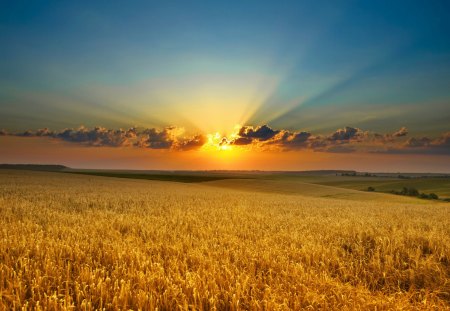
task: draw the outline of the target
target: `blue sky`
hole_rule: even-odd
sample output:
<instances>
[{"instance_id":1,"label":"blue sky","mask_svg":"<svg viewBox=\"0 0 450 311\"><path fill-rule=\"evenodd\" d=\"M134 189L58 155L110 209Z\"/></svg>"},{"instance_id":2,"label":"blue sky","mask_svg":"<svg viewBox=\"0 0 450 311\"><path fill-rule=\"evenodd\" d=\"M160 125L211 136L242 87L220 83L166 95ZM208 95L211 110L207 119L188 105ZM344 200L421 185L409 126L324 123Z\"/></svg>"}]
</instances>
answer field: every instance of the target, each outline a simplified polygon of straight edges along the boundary
<instances>
[{"instance_id":1,"label":"blue sky","mask_svg":"<svg viewBox=\"0 0 450 311\"><path fill-rule=\"evenodd\" d=\"M239 124L259 125L267 123L277 128L325 132L348 125L373 130L393 130L405 125L412 133L430 135L449 130L450 108L450 7L449 1L282 1L113 1L2 1L0 7L0 127L13 130L47 127L57 129L81 125L111 127L176 125L205 131L225 130ZM210 124L203 126L205 114L210 116Z\"/></svg>"}]
</instances>

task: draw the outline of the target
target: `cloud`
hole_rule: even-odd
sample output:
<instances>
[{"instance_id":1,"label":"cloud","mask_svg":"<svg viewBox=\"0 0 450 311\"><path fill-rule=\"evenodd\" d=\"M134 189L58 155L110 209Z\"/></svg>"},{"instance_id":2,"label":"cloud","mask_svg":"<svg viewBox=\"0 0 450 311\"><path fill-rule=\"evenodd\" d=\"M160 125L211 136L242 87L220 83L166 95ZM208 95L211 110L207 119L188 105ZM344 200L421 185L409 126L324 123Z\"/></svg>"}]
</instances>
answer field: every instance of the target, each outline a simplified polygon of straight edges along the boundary
<instances>
[{"instance_id":1,"label":"cloud","mask_svg":"<svg viewBox=\"0 0 450 311\"><path fill-rule=\"evenodd\" d=\"M446 132L448 133L445 133L440 137L432 141L432 146L439 148L443 148L450 149L450 132Z\"/></svg>"},{"instance_id":2,"label":"cloud","mask_svg":"<svg viewBox=\"0 0 450 311\"><path fill-rule=\"evenodd\" d=\"M438 137L413 137L407 138L408 129L403 127L392 133L379 133L348 126L327 134L316 135L307 131L293 131L282 129L274 129L265 124L261 126L243 126L229 138L219 136L213 144L219 147L226 145L232 145L237 147L254 146L262 151L269 150L291 151L296 150L310 150L318 152L343 153L364 152L368 153L427 154L443 154L450 155L450 132L445 133ZM108 129L103 127L87 128L82 126L76 129L70 128L59 131L53 131L47 128L26 131L18 133L10 133L5 130L0 130L0 136L35 137L47 137L73 143L98 147L104 146L115 147L133 146L141 148L175 150L185 151L199 149L209 141L206 135L200 134L185 137L183 128L172 126L160 129L152 128L139 129L134 127L127 129Z\"/></svg>"},{"instance_id":3,"label":"cloud","mask_svg":"<svg viewBox=\"0 0 450 311\"><path fill-rule=\"evenodd\" d=\"M69 128L59 131L52 131L47 128L39 129L35 131L29 130L18 133L9 133L5 130L1 130L0 135L3 136L29 137L47 137L67 142L80 144L88 146L100 147L104 146L115 147L133 146L143 148L157 149L188 150L198 149L208 141L204 135L196 135L192 137L183 137L184 129L179 127L172 126L161 129L152 128L138 129L133 127L128 129L109 129L102 127L95 127L90 129L83 126L78 128Z\"/></svg>"},{"instance_id":4,"label":"cloud","mask_svg":"<svg viewBox=\"0 0 450 311\"><path fill-rule=\"evenodd\" d=\"M140 138L135 144L136 146L149 148L154 149L162 149L191 150L197 149L204 145L208 139L203 135L196 135L190 138L180 137L184 130L184 129L173 126L167 127L162 130L158 130L154 128L148 129L143 130L142 133L136 133L136 136Z\"/></svg>"},{"instance_id":5,"label":"cloud","mask_svg":"<svg viewBox=\"0 0 450 311\"><path fill-rule=\"evenodd\" d=\"M397 137L402 137L407 135L408 133L408 129L405 127L400 128L397 132L396 132L392 134L392 136Z\"/></svg>"},{"instance_id":6,"label":"cloud","mask_svg":"<svg viewBox=\"0 0 450 311\"><path fill-rule=\"evenodd\" d=\"M28 130L27 131L20 133L15 134L15 136L29 137L36 136L35 133L31 132L33 131Z\"/></svg>"},{"instance_id":7,"label":"cloud","mask_svg":"<svg viewBox=\"0 0 450 311\"><path fill-rule=\"evenodd\" d=\"M282 131L274 130L267 125L263 125L255 127L251 126L244 126L240 128L237 134L237 137L229 141L226 139L230 145L235 145L242 146L251 144L255 141L267 141L275 136Z\"/></svg>"},{"instance_id":8,"label":"cloud","mask_svg":"<svg viewBox=\"0 0 450 311\"><path fill-rule=\"evenodd\" d=\"M102 127L97 127L89 129L82 126L77 129L66 129L61 132L57 133L51 132L47 130L38 130L35 136L49 136L61 139L68 142L83 143L88 145L97 146L110 146L114 147L127 146L131 144L128 138L128 131L120 129L116 130L107 129Z\"/></svg>"},{"instance_id":9,"label":"cloud","mask_svg":"<svg viewBox=\"0 0 450 311\"><path fill-rule=\"evenodd\" d=\"M262 126L245 126L240 129L235 138L229 144L236 145L257 145L261 150L277 148L281 150L286 151L306 149L320 152L341 153L366 152L371 153L429 153L450 154L450 134L446 133L440 137L434 139L426 137L420 138L412 137L405 141L409 131L406 127L402 127L398 130L392 133L387 133L383 134L349 126L339 129L327 135L316 135L307 131L300 131L278 130L270 128L267 124Z\"/></svg>"},{"instance_id":10,"label":"cloud","mask_svg":"<svg viewBox=\"0 0 450 311\"><path fill-rule=\"evenodd\" d=\"M268 140L280 132L281 131L274 130L267 126L267 125L264 125L254 128L251 126L243 126L239 131L239 136L242 137L256 139L262 141Z\"/></svg>"},{"instance_id":11,"label":"cloud","mask_svg":"<svg viewBox=\"0 0 450 311\"><path fill-rule=\"evenodd\" d=\"M42 128L44 129L38 129L35 134L37 135L35 136L52 136L54 133L47 128Z\"/></svg>"},{"instance_id":12,"label":"cloud","mask_svg":"<svg viewBox=\"0 0 450 311\"><path fill-rule=\"evenodd\" d=\"M440 137L434 138L427 137L415 138L413 137L409 139L399 148L393 148L389 149L388 153L404 153L427 154L433 154L450 155L450 132L446 132L448 133L443 133Z\"/></svg>"},{"instance_id":13,"label":"cloud","mask_svg":"<svg viewBox=\"0 0 450 311\"><path fill-rule=\"evenodd\" d=\"M251 144L253 140L251 138L245 137L240 137L231 141L230 144L235 145L239 145L244 146L242 145L247 145Z\"/></svg>"},{"instance_id":14,"label":"cloud","mask_svg":"<svg viewBox=\"0 0 450 311\"><path fill-rule=\"evenodd\" d=\"M252 126L245 126L241 128L237 134L237 137L232 140L229 144L244 146L244 145L255 144L264 149L264 147L278 147L283 150L291 150L307 148L312 148L313 145L317 147L324 145L318 142L319 136L314 136L312 133L303 131L298 132L285 130L275 130L266 125L254 127Z\"/></svg>"},{"instance_id":15,"label":"cloud","mask_svg":"<svg viewBox=\"0 0 450 311\"><path fill-rule=\"evenodd\" d=\"M365 136L365 133L361 130L357 128L349 127L348 126L343 129L339 129L332 134L328 139L332 141L340 141L354 139L359 138Z\"/></svg>"},{"instance_id":16,"label":"cloud","mask_svg":"<svg viewBox=\"0 0 450 311\"><path fill-rule=\"evenodd\" d=\"M380 134L378 133L373 133L373 136L374 140L375 140L386 143L388 142L392 142L396 141L400 138L407 136L409 132L407 128L405 127L401 127L399 130L393 133Z\"/></svg>"},{"instance_id":17,"label":"cloud","mask_svg":"<svg viewBox=\"0 0 450 311\"><path fill-rule=\"evenodd\" d=\"M308 147L311 143L312 142L311 138L314 138L312 134L311 133L302 131L303 132L292 132L284 130L277 135L273 141L273 143L281 145L286 147L293 148L301 148Z\"/></svg>"},{"instance_id":18,"label":"cloud","mask_svg":"<svg viewBox=\"0 0 450 311\"><path fill-rule=\"evenodd\" d=\"M177 145L177 149L182 150L190 150L197 149L204 145L207 141L206 137L203 135L197 135L189 139L185 140L178 143Z\"/></svg>"},{"instance_id":19,"label":"cloud","mask_svg":"<svg viewBox=\"0 0 450 311\"><path fill-rule=\"evenodd\" d=\"M418 138L414 138L415 137L408 139L408 140L405 145L405 147L414 148L422 147L426 147L430 145L432 141L432 139L426 137Z\"/></svg>"},{"instance_id":20,"label":"cloud","mask_svg":"<svg viewBox=\"0 0 450 311\"><path fill-rule=\"evenodd\" d=\"M167 149L171 148L174 143L175 138L172 132L175 128L173 127L168 127L160 131L154 128L146 129L143 131L139 141L135 144L140 147L144 147L154 149Z\"/></svg>"}]
</instances>

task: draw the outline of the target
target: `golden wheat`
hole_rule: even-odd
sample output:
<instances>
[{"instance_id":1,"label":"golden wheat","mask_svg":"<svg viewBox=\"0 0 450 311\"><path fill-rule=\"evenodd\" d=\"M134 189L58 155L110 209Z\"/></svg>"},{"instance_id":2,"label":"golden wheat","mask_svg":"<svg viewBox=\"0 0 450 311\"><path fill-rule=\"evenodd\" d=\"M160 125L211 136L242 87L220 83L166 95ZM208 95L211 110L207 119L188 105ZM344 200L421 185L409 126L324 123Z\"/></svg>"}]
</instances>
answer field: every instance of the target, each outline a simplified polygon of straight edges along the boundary
<instances>
[{"instance_id":1,"label":"golden wheat","mask_svg":"<svg viewBox=\"0 0 450 311\"><path fill-rule=\"evenodd\" d=\"M443 204L418 205L374 201L366 202L237 191L201 185L118 179L50 173L1 171L0 177L0 309L133 309L138 310L215 309L220 310L259 309L272 310L305 309L375 310L392 309L448 309L450 305L450 206Z\"/></svg>"}]
</instances>

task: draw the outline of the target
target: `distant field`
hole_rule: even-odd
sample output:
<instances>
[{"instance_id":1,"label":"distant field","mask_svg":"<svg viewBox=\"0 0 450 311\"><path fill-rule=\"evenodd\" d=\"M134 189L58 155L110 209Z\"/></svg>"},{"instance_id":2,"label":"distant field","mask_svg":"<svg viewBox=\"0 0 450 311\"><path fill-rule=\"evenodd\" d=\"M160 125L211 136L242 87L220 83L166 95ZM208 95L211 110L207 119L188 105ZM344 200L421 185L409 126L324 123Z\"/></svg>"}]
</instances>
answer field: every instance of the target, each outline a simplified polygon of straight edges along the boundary
<instances>
[{"instance_id":1,"label":"distant field","mask_svg":"<svg viewBox=\"0 0 450 311\"><path fill-rule=\"evenodd\" d=\"M305 195L312 194L312 197L321 192L327 195L340 197L339 192L336 188L362 191L367 192L368 187L374 187L376 192L382 192L387 193L393 190L400 191L404 187L412 187L417 189L421 192L430 193L435 193L443 198L450 198L450 178L418 178L402 179L395 177L371 177L349 176L321 175L308 175L310 176L298 175L274 174L275 175L261 176L257 178L266 180L265 183L254 182L254 188L251 181L243 181L244 188L253 189L258 189L263 191L289 193L298 192ZM223 184L224 186L228 184L230 188L233 188L233 183L225 181L216 183L218 185ZM327 186L333 188L313 188L312 185L318 185ZM347 192L343 191L343 196L346 192L351 197L358 196L353 192ZM393 201L399 198L392 198ZM389 196L395 196L390 193Z\"/></svg>"},{"instance_id":2,"label":"distant field","mask_svg":"<svg viewBox=\"0 0 450 311\"><path fill-rule=\"evenodd\" d=\"M124 179L75 174L0 170L0 309L61 309L206 310L283 310L294 309L379 310L405 309L422 310L442 310L450 308L450 221L449 204L319 185L293 179L231 179L194 183L182 183L150 180Z\"/></svg>"},{"instance_id":3,"label":"distant field","mask_svg":"<svg viewBox=\"0 0 450 311\"><path fill-rule=\"evenodd\" d=\"M379 178L361 177L341 177L336 177L324 178L321 180L314 181L318 184L352 189L361 190L366 190L369 186L374 187L376 191L387 192L393 190L399 191L404 187L412 187L417 189L421 192L429 193L433 192L442 197L450 198L450 178L413 178L409 179L389 178L377 177Z\"/></svg>"},{"instance_id":4,"label":"distant field","mask_svg":"<svg viewBox=\"0 0 450 311\"><path fill-rule=\"evenodd\" d=\"M373 187L377 193L364 194L365 198L378 199L385 197L379 194L402 190L403 187L413 187L424 193L435 193L442 198L450 198L450 178L435 177L402 179L395 176L373 177L351 176L338 176L331 174L314 175L314 173L263 173L241 172L203 172L199 171L187 172L172 172L106 171L92 171L68 170L69 173L92 175L109 177L139 179L168 181L190 183L209 182L213 185L227 188L274 193L299 194L310 196L356 199L361 195L360 191L367 192L368 187ZM390 194L392 201L413 201L417 198L394 198L394 195ZM347 190L357 190L357 192Z\"/></svg>"},{"instance_id":5,"label":"distant field","mask_svg":"<svg viewBox=\"0 0 450 311\"><path fill-rule=\"evenodd\" d=\"M442 197L450 198L450 178L426 177L405 179L401 179L396 177L373 177L351 176L335 176L331 175L325 176L291 176L278 175L271 177L275 180L295 181L328 186L350 189L362 191L366 191L369 186L374 187L377 192L388 192L392 190L400 191L404 187L412 187L417 189L421 192L429 193L433 192Z\"/></svg>"},{"instance_id":6,"label":"distant field","mask_svg":"<svg viewBox=\"0 0 450 311\"><path fill-rule=\"evenodd\" d=\"M310 197L316 197L334 199L359 200L360 201L364 200L377 201L398 202L418 204L430 204L430 201L404 196L399 196L390 194L362 191L337 186L330 186L309 182L304 182L297 179L288 179L284 178L276 179L235 179L221 180L206 182L205 185L216 187L254 192L261 192L278 194L299 195Z\"/></svg>"},{"instance_id":7,"label":"distant field","mask_svg":"<svg viewBox=\"0 0 450 311\"><path fill-rule=\"evenodd\" d=\"M421 193L435 193L442 199L450 198L450 176L444 177L437 174L419 174L405 173L401 174L411 178L398 178L398 174L381 173L377 176L342 176L342 173L357 173L353 171L316 171L294 172L263 172L241 171L155 171L111 170L91 170L73 169L60 165L0 165L0 169L10 169L48 171L59 171L67 173L120 178L155 180L188 183L213 182L210 184L226 188L275 193L296 194L324 197L358 199L359 193L346 190L354 190L367 192L368 187L375 188L376 195L364 196L367 198L380 199L379 193L385 193L391 195L391 191L401 191L404 187L417 189ZM404 201L406 199L390 198L394 201ZM417 200L414 198L410 198L405 201ZM316 185L326 186L328 187L320 187ZM236 179L240 182L231 181Z\"/></svg>"},{"instance_id":8,"label":"distant field","mask_svg":"<svg viewBox=\"0 0 450 311\"><path fill-rule=\"evenodd\" d=\"M211 175L195 174L165 174L137 173L117 172L113 172L98 171L94 172L69 172L72 174L77 174L97 176L112 177L118 178L139 179L151 180L168 181L174 182L193 183L203 182L235 178L237 177L232 176Z\"/></svg>"}]
</instances>

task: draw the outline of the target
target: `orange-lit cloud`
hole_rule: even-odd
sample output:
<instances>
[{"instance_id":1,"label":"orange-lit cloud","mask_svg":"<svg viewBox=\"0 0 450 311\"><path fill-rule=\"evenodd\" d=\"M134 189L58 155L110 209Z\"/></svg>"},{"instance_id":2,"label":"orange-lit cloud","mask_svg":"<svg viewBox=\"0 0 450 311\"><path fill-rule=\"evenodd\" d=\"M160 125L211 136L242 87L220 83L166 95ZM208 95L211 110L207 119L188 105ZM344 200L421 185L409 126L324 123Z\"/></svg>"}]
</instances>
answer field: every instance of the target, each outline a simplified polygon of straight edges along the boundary
<instances>
[{"instance_id":1,"label":"orange-lit cloud","mask_svg":"<svg viewBox=\"0 0 450 311\"><path fill-rule=\"evenodd\" d=\"M450 154L450 133L445 133L438 137L408 137L408 129L403 127L392 133L379 133L348 126L337 130L327 135L318 135L305 131L293 131L282 129L273 129L267 125L257 126L237 126L232 134L224 135L218 132L212 134L206 133L199 133L187 136L183 128L172 126L160 129L152 128L107 129L102 127L88 128L82 126L75 129L65 129L61 131L53 131L47 128L16 133L11 133L5 130L0 131L0 136L31 137L47 137L57 140L89 146L100 147L136 147L148 149L157 149L186 151L199 149L206 150L219 150L246 149L251 148L260 152L275 151L310 150L318 152L337 153L352 153L356 152L377 153Z\"/></svg>"}]
</instances>

